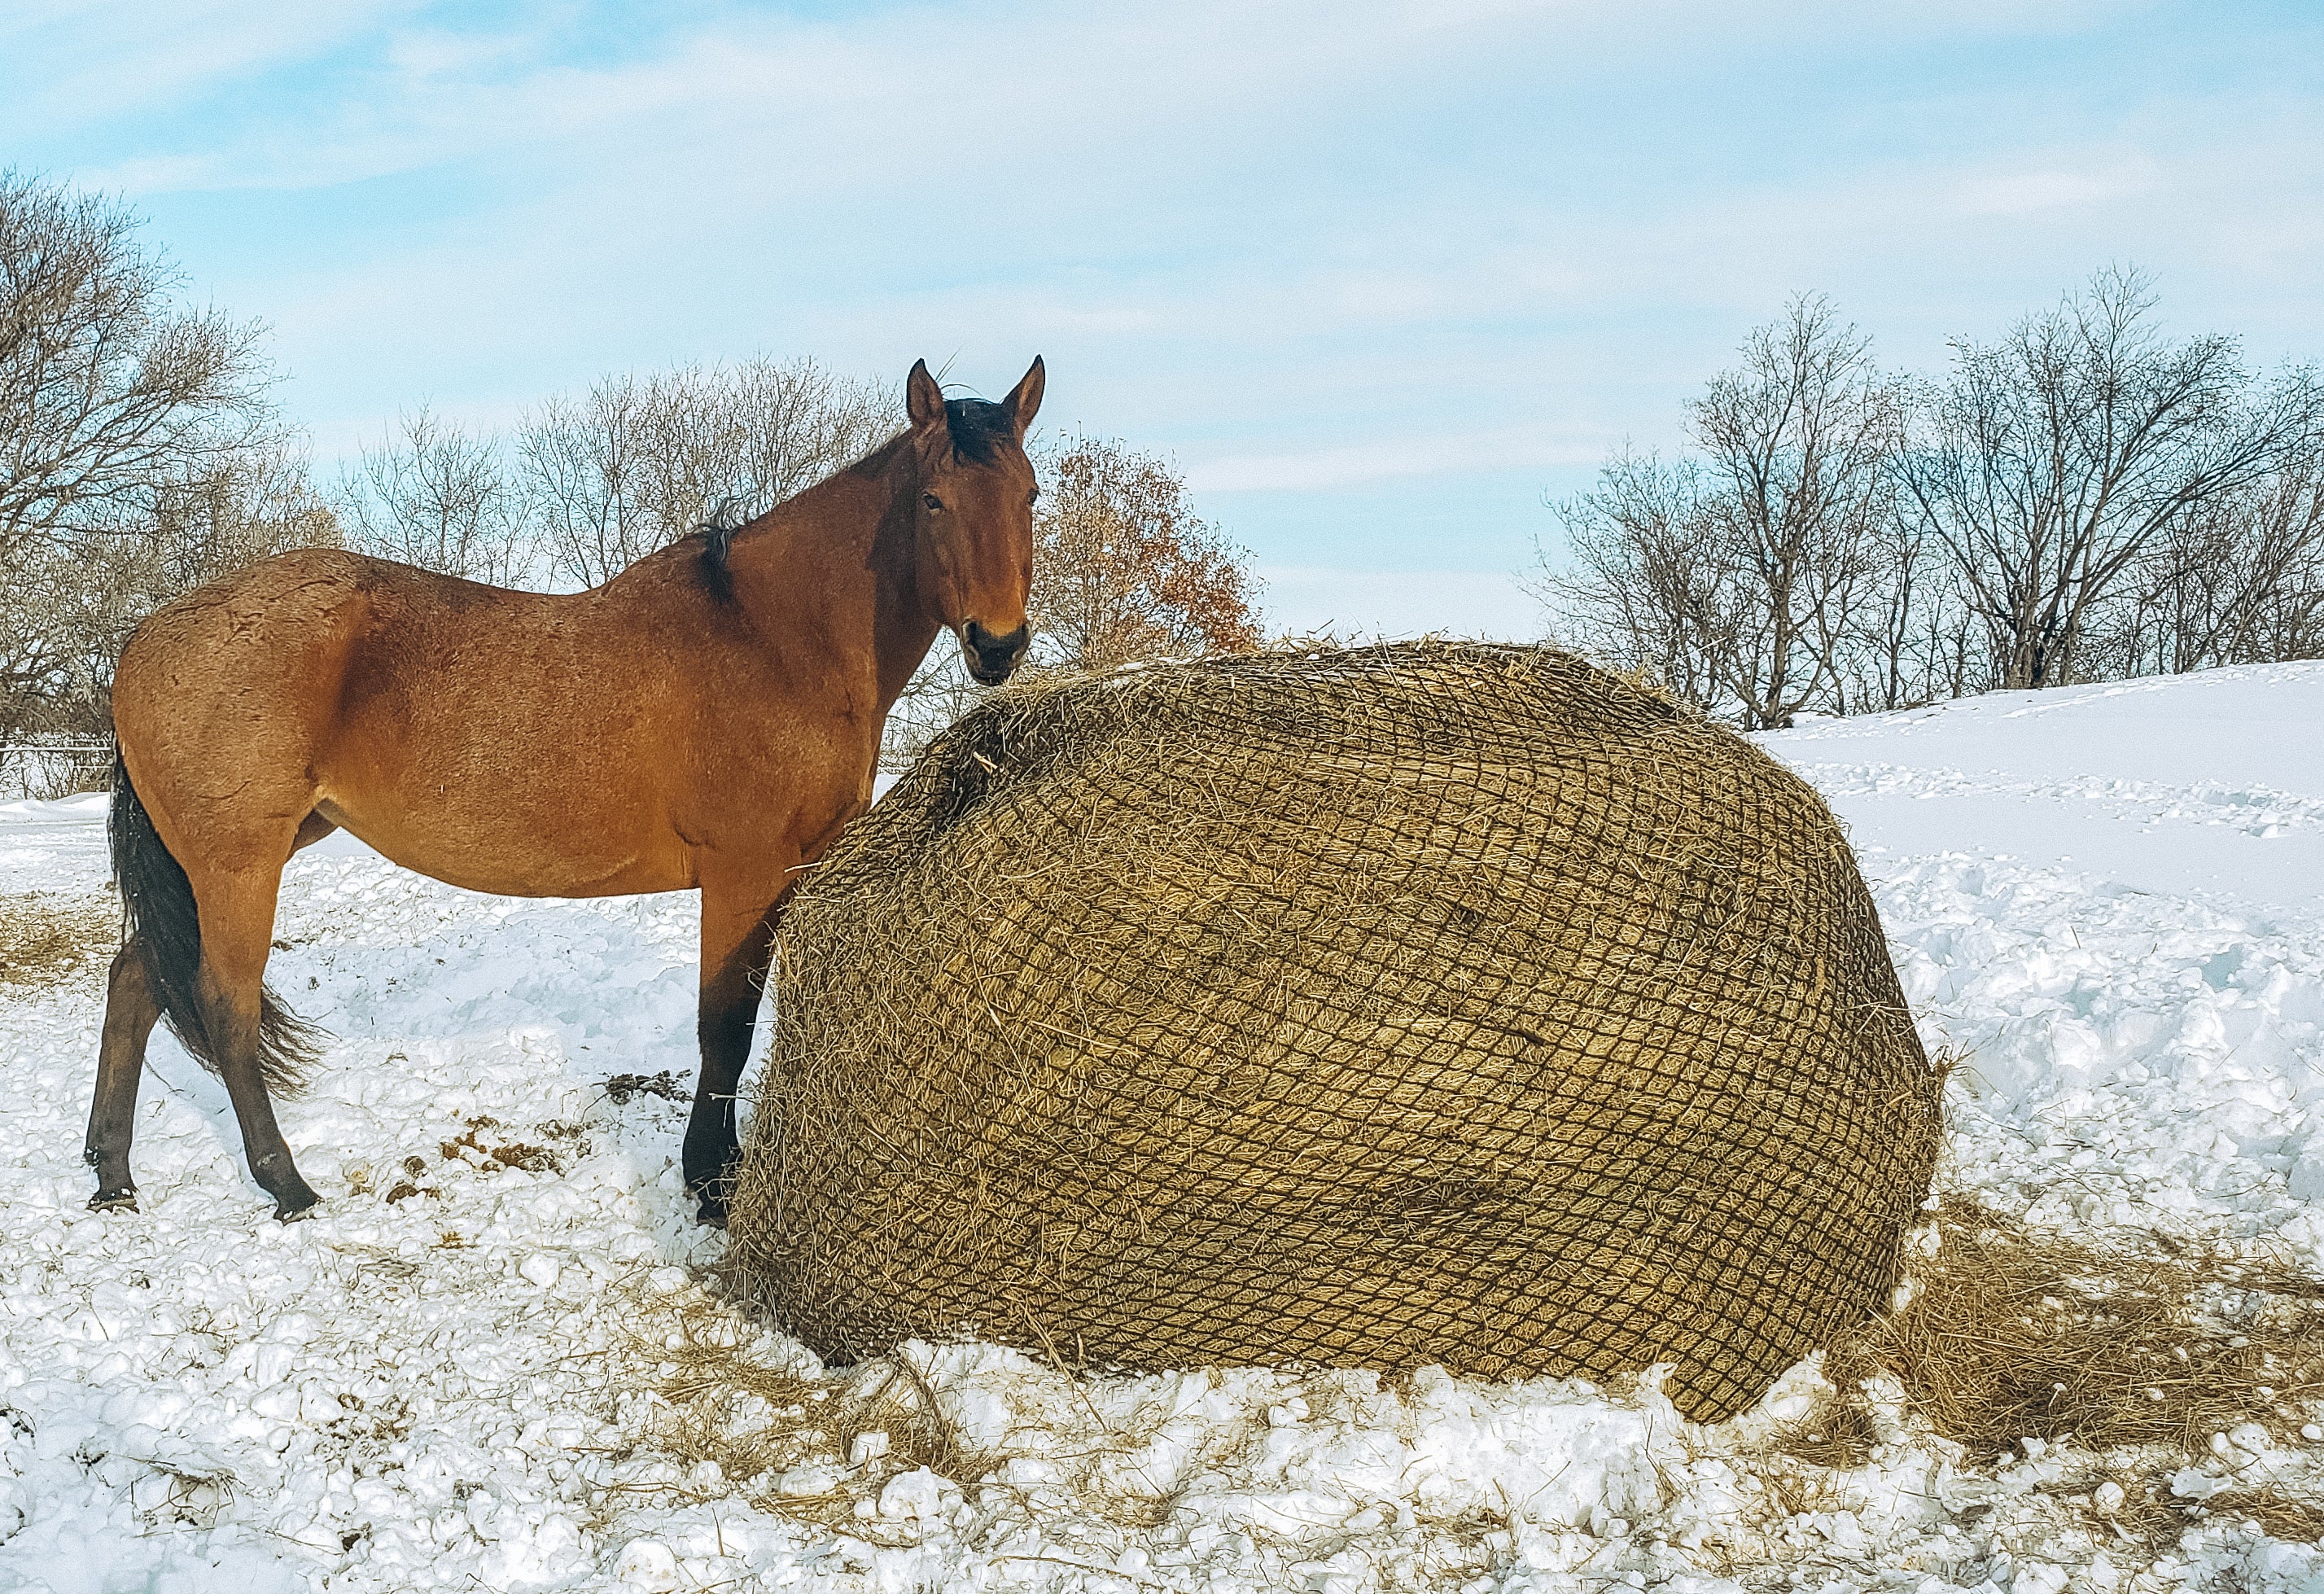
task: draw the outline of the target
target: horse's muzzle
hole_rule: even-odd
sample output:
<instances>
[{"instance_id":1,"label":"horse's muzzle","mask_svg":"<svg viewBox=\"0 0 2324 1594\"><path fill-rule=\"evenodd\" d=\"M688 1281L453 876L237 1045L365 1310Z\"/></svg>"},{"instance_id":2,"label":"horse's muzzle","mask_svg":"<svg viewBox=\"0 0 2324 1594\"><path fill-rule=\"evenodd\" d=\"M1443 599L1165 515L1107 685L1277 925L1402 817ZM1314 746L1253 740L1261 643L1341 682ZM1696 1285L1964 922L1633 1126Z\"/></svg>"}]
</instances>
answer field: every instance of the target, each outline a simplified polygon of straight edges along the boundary
<instances>
[{"instance_id":1,"label":"horse's muzzle","mask_svg":"<svg viewBox=\"0 0 2324 1594\"><path fill-rule=\"evenodd\" d=\"M1005 682L1024 657L1029 646L1029 622L1005 635L995 636L972 618L962 629L962 640L969 671L980 684L993 686Z\"/></svg>"}]
</instances>

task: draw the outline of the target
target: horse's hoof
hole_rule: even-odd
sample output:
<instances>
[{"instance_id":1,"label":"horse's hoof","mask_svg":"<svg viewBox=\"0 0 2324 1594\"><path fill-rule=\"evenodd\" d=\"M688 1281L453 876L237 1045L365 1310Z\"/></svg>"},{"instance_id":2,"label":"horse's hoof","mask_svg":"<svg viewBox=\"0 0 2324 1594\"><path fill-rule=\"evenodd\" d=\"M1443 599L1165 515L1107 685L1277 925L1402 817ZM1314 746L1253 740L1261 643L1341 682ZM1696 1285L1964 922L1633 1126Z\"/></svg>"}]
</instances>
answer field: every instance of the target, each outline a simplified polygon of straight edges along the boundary
<instances>
[{"instance_id":1,"label":"horse's hoof","mask_svg":"<svg viewBox=\"0 0 2324 1594\"><path fill-rule=\"evenodd\" d=\"M305 1220L313 1216L320 1198L309 1192L300 1201L280 1201L273 1215L277 1222L286 1224Z\"/></svg>"},{"instance_id":2,"label":"horse's hoof","mask_svg":"<svg viewBox=\"0 0 2324 1594\"><path fill-rule=\"evenodd\" d=\"M125 1186L118 1189L108 1190L101 1189L89 1199L87 1208L93 1212L135 1212L139 1210L134 1187Z\"/></svg>"},{"instance_id":3,"label":"horse's hoof","mask_svg":"<svg viewBox=\"0 0 2324 1594\"><path fill-rule=\"evenodd\" d=\"M726 1229L728 1221L725 1204L723 1201L706 1195L700 1199L697 1213L697 1223L701 1226L722 1230Z\"/></svg>"}]
</instances>

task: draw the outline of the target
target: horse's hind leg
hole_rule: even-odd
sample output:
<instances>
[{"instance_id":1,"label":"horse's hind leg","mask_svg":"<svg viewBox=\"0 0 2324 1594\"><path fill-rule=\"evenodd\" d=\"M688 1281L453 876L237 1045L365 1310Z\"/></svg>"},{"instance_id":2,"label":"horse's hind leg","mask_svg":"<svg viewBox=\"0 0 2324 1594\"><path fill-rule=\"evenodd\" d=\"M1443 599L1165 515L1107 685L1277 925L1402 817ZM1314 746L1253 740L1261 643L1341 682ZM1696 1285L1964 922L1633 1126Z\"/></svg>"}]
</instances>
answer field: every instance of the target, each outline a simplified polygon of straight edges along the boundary
<instances>
[{"instance_id":1,"label":"horse's hind leg","mask_svg":"<svg viewBox=\"0 0 2324 1594\"><path fill-rule=\"evenodd\" d=\"M148 1040L160 1015L151 990L142 944L133 935L115 955L110 972L96 1086L84 1156L97 1175L98 1189L88 1203L91 1210L135 1210L136 1201L127 1159L134 1132L134 1115Z\"/></svg>"},{"instance_id":2,"label":"horse's hind leg","mask_svg":"<svg viewBox=\"0 0 2324 1594\"><path fill-rule=\"evenodd\" d=\"M276 1120L261 1067L263 974L271 943L281 870L280 863L267 869L231 874L213 873L192 880L200 919L201 961L197 988L208 1030L216 1045L219 1073L236 1114L252 1176L277 1202L276 1218L287 1221L303 1213L319 1200L298 1171Z\"/></svg>"}]
</instances>

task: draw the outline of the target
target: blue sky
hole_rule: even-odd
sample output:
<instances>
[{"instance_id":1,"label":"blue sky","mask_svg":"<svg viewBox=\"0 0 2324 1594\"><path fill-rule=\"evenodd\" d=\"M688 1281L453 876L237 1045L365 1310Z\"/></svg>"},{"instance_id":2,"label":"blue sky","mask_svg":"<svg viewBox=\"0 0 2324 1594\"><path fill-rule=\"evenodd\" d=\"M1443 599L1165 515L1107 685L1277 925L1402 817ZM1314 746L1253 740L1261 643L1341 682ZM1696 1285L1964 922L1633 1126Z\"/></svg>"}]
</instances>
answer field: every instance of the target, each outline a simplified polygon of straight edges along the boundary
<instances>
[{"instance_id":1,"label":"blue sky","mask_svg":"<svg viewBox=\"0 0 2324 1594\"><path fill-rule=\"evenodd\" d=\"M166 5L14 0L0 10L0 161L132 198L205 299L272 324L286 404L327 461L415 401L484 424L607 371L770 352L895 378L921 355L988 394L1004 391L1037 351L1051 366L1046 424L1117 435L1179 461L1203 509L1254 553L1279 622L1526 634L1534 616L1509 580L1554 526L1542 498L1582 487L1609 448L1675 445L1682 401L1795 290L1829 292L1892 366L1937 368L1950 336L1987 336L2110 261L2153 272L2173 329L2237 332L2258 362L2324 356L2324 8L2311 3L2148 5L2058 0L1683 5L1496 0L1313 4L649 5L187 0Z\"/></svg>"}]
</instances>

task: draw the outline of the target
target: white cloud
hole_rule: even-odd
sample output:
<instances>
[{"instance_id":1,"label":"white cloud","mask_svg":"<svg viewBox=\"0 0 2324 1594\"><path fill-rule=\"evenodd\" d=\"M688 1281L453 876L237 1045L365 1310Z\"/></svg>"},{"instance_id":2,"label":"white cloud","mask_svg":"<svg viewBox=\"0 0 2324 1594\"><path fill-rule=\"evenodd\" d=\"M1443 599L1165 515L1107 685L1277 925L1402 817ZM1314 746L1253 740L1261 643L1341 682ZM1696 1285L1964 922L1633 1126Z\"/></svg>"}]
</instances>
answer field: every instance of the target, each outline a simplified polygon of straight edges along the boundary
<instances>
[{"instance_id":1,"label":"white cloud","mask_svg":"<svg viewBox=\"0 0 2324 1594\"><path fill-rule=\"evenodd\" d=\"M163 5L135 0L13 0L0 18L0 126L51 135L60 129L92 125L123 115L149 115L217 88L372 35L397 15L416 9L420 0L177 0Z\"/></svg>"},{"instance_id":2,"label":"white cloud","mask_svg":"<svg viewBox=\"0 0 2324 1594\"><path fill-rule=\"evenodd\" d=\"M1305 105L1480 57L1607 65L1763 44L1771 29L1833 27L1866 36L2059 30L2107 8L2094 0L2000 0L1934 21L1906 5L1865 10L1859 0L1775 0L1709 18L1690 0L1641 6L1608 0L1293 0L1260 7L1235 0L1192 0L1167 8L1093 8L1052 0L973 8L890 5L837 20L722 10L696 23L683 9L658 14L628 60L581 65L559 57L562 7L536 2L467 32L450 27L422 0L189 0L169 10L120 1L50 7L32 32L56 112L89 121L348 44L364 44L364 69L338 103L252 106L224 138L202 135L196 147L149 151L106 175L154 192L164 187L311 188L534 150L570 158L576 140L636 176L687 192L754 162L779 191L806 194L917 173L928 181L997 176L1012 162L1056 163L1139 134L1168 147L1229 143L1296 125Z\"/></svg>"},{"instance_id":3,"label":"white cloud","mask_svg":"<svg viewBox=\"0 0 2324 1594\"><path fill-rule=\"evenodd\" d=\"M2163 175L2158 161L2141 156L2071 168L1975 173L1955 181L1948 197L1950 208L1965 216L2019 217L2091 207L2149 196Z\"/></svg>"},{"instance_id":4,"label":"white cloud","mask_svg":"<svg viewBox=\"0 0 2324 1594\"><path fill-rule=\"evenodd\" d=\"M294 188L321 186L466 160L486 147L504 160L538 149L567 158L593 140L620 170L683 190L727 182L746 165L779 192L824 192L915 175L930 186L973 183L1134 131L1201 143L1259 109L1278 116L1311 97L1473 42L1476 33L1566 8L1539 4L1450 9L1382 3L1252 6L1216 0L1159 10L1096 10L1043 0L1006 10L889 9L843 22L730 14L650 42L637 60L581 66L553 59L553 32L453 35L436 26L395 30L385 36L362 99L286 126L261 118L214 148L171 152L123 175L181 185ZM188 79L216 69L197 60L183 68ZM285 29L282 54L301 48Z\"/></svg>"}]
</instances>

